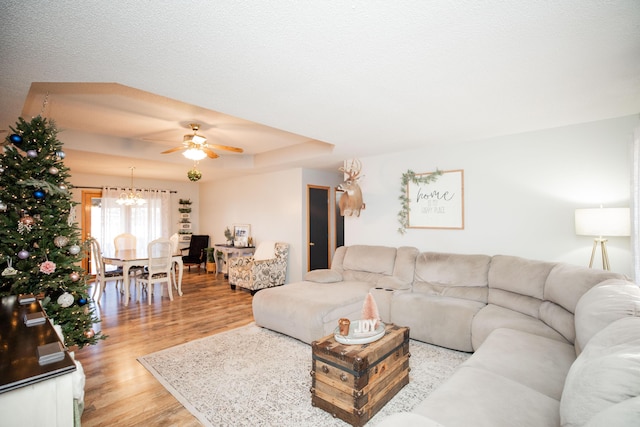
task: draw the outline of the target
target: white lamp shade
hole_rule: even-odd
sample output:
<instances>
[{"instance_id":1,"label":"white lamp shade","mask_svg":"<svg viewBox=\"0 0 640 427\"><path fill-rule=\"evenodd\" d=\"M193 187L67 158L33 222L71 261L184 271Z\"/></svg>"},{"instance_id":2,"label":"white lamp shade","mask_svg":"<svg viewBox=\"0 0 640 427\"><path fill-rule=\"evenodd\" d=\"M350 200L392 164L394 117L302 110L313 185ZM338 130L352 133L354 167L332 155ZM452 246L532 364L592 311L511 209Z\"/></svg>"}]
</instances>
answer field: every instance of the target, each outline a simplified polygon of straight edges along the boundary
<instances>
[{"instance_id":1,"label":"white lamp shade","mask_svg":"<svg viewBox=\"0 0 640 427\"><path fill-rule=\"evenodd\" d=\"M594 236L630 236L630 212L629 208L594 208L590 209L575 209L575 230L577 235Z\"/></svg>"}]
</instances>

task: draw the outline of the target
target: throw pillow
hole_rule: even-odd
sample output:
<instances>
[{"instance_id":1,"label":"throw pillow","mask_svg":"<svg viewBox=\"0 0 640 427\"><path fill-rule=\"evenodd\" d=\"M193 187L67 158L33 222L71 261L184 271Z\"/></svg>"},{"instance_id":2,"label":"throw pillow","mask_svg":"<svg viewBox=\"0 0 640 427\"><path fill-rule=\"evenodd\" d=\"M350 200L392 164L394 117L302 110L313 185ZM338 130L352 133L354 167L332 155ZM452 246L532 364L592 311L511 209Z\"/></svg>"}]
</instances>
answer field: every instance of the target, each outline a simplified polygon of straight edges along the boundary
<instances>
[{"instance_id":1,"label":"throw pillow","mask_svg":"<svg viewBox=\"0 0 640 427\"><path fill-rule=\"evenodd\" d=\"M258 245L254 254L253 257L255 261L274 259L275 257L275 246L276 242L272 241L264 241Z\"/></svg>"},{"instance_id":2,"label":"throw pillow","mask_svg":"<svg viewBox=\"0 0 640 427\"><path fill-rule=\"evenodd\" d=\"M615 321L595 335L589 342L580 355L572 365L566 378L560 405L560 414L563 427L573 427L584 426L600 413L604 411L612 411L611 407L626 400L640 396L640 317L629 317Z\"/></svg>"},{"instance_id":3,"label":"throw pillow","mask_svg":"<svg viewBox=\"0 0 640 427\"><path fill-rule=\"evenodd\" d=\"M342 274L338 271L327 269L319 269L310 271L305 274L304 280L309 281L320 283L332 283L342 281Z\"/></svg>"}]
</instances>

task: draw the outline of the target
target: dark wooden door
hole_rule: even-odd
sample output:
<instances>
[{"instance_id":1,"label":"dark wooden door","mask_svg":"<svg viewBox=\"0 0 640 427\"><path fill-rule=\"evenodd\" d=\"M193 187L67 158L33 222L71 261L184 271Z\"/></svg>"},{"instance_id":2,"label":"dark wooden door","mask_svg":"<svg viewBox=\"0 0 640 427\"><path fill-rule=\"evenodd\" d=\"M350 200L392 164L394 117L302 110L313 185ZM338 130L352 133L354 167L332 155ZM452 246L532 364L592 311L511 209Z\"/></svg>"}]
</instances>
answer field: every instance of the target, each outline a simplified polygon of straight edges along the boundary
<instances>
[{"instance_id":1,"label":"dark wooden door","mask_svg":"<svg viewBox=\"0 0 640 427\"><path fill-rule=\"evenodd\" d=\"M324 187L308 186L308 270L322 269L329 267L329 187Z\"/></svg>"}]
</instances>

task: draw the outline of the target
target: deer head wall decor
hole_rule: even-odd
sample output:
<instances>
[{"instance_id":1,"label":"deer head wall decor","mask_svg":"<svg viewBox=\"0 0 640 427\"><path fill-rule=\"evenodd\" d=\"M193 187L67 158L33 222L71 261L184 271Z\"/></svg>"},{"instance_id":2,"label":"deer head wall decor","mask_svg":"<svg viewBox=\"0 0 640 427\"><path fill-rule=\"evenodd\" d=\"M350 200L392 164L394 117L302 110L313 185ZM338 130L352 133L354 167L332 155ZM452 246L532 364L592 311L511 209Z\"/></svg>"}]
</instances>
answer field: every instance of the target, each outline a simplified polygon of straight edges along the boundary
<instances>
[{"instance_id":1,"label":"deer head wall decor","mask_svg":"<svg viewBox=\"0 0 640 427\"><path fill-rule=\"evenodd\" d=\"M338 185L338 189L344 191L340 199L339 204L340 212L341 216L349 216L354 215L359 217L361 209L365 207L363 200L362 193L358 181L362 176L360 175L362 167L361 162L355 158L349 163L345 162L345 167L341 167L338 169L347 175L347 176L344 182Z\"/></svg>"}]
</instances>

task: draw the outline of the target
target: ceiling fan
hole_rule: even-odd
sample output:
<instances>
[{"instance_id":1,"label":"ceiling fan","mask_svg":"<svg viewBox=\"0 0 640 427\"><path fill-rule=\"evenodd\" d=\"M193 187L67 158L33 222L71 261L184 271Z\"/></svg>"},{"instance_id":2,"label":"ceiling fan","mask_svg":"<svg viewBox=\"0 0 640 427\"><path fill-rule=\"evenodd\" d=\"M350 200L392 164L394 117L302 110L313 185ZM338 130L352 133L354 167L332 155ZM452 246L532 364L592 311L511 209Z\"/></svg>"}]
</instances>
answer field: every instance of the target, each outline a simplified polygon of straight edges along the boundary
<instances>
[{"instance_id":1,"label":"ceiling fan","mask_svg":"<svg viewBox=\"0 0 640 427\"><path fill-rule=\"evenodd\" d=\"M184 150L183 155L188 159L196 161L201 160L207 157L214 159L220 156L211 149L224 150L239 153L243 153L243 149L236 147L214 144L207 144L207 139L203 136L197 133L201 125L195 123L191 123L190 126L193 132L193 134L184 135L182 145L162 152L162 154L169 154L180 150Z\"/></svg>"}]
</instances>

